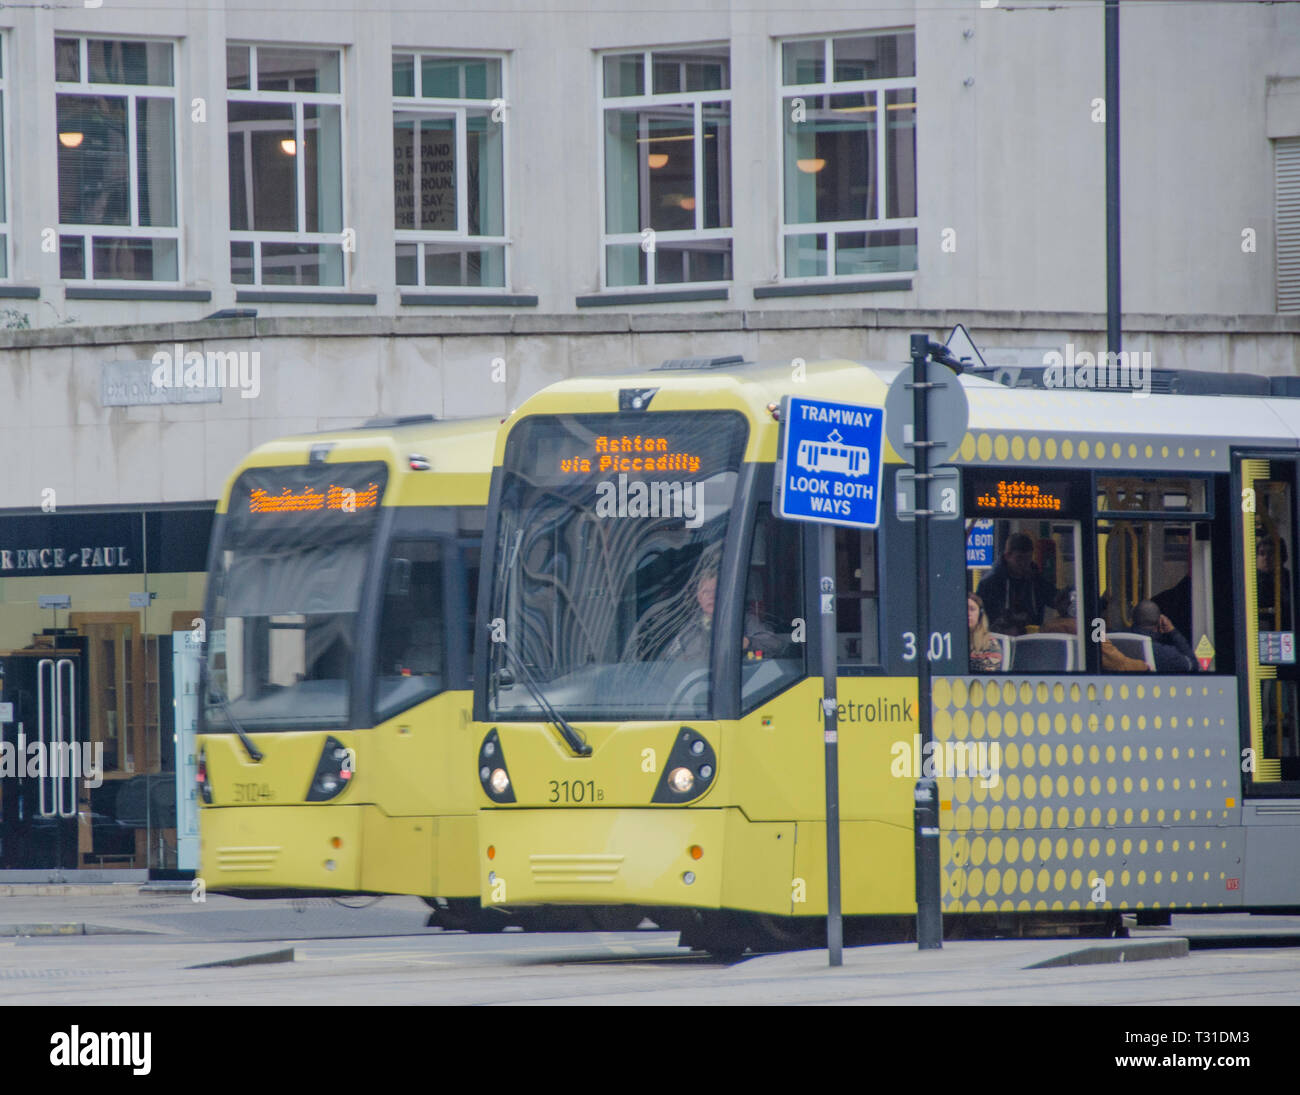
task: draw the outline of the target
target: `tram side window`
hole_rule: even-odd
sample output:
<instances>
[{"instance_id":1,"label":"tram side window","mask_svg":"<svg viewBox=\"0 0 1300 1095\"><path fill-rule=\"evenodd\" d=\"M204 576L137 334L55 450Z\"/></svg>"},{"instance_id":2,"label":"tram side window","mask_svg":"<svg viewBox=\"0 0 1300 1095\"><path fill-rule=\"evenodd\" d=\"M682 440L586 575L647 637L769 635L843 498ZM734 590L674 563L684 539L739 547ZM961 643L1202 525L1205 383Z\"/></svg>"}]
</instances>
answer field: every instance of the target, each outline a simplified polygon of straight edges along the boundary
<instances>
[{"instance_id":1,"label":"tram side window","mask_svg":"<svg viewBox=\"0 0 1300 1095\"><path fill-rule=\"evenodd\" d=\"M800 523L773 519L769 505L760 506L755 523L745 590L741 685L743 709L749 710L805 675L806 635L801 604L802 530Z\"/></svg>"},{"instance_id":2,"label":"tram side window","mask_svg":"<svg viewBox=\"0 0 1300 1095\"><path fill-rule=\"evenodd\" d=\"M476 612L480 571L481 543L462 544L461 556L466 593L466 615L459 625L457 633L461 641L465 643L468 654L468 666L473 667L474 644L477 640L478 630L475 626ZM472 667L468 684L473 684Z\"/></svg>"},{"instance_id":3,"label":"tram side window","mask_svg":"<svg viewBox=\"0 0 1300 1095\"><path fill-rule=\"evenodd\" d=\"M837 651L838 663L841 669L879 665L878 599L876 536L875 530L836 529Z\"/></svg>"},{"instance_id":4,"label":"tram side window","mask_svg":"<svg viewBox=\"0 0 1300 1095\"><path fill-rule=\"evenodd\" d=\"M1105 626L1100 653L1101 669L1106 672L1183 673L1197 671L1196 646L1214 634L1213 555L1206 480L1188 477L1114 477L1098 477L1097 519L1098 613Z\"/></svg>"},{"instance_id":5,"label":"tram side window","mask_svg":"<svg viewBox=\"0 0 1300 1095\"><path fill-rule=\"evenodd\" d=\"M478 597L481 555L486 516L485 507L462 507L458 515L458 541L460 549L460 569L452 578L457 581L463 581L465 589L465 615L463 619L453 622L454 641L464 644L467 654L467 663L470 668L469 685L473 683L474 648L479 632L475 625ZM449 680L448 687L460 687Z\"/></svg>"},{"instance_id":6,"label":"tram side window","mask_svg":"<svg viewBox=\"0 0 1300 1095\"><path fill-rule=\"evenodd\" d=\"M1078 592L1081 586L1080 522L1052 518L1026 517L972 519L967 521L967 548L968 610L970 667L972 672L1082 672L1085 668L1083 625L1079 615Z\"/></svg>"},{"instance_id":7,"label":"tram side window","mask_svg":"<svg viewBox=\"0 0 1300 1095\"><path fill-rule=\"evenodd\" d=\"M379 718L386 718L442 690L445 667L442 556L441 545L434 541L394 541L387 564L382 615L379 633L376 706Z\"/></svg>"}]
</instances>

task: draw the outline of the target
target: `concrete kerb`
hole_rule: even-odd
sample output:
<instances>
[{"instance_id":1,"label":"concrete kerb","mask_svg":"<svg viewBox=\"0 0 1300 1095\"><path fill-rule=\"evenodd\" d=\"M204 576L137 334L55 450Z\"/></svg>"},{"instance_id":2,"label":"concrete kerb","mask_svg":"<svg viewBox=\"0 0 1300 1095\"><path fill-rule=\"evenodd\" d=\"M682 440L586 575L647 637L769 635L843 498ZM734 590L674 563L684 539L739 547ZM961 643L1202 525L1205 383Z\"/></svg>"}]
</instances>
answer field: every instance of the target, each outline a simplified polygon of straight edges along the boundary
<instances>
[{"instance_id":1,"label":"concrete kerb","mask_svg":"<svg viewBox=\"0 0 1300 1095\"><path fill-rule=\"evenodd\" d=\"M295 952L293 947L276 951L238 957L193 965L184 968L193 970L269 964L290 963L295 962Z\"/></svg>"},{"instance_id":2,"label":"concrete kerb","mask_svg":"<svg viewBox=\"0 0 1300 1095\"><path fill-rule=\"evenodd\" d=\"M147 930L94 924L82 922L44 922L42 923L24 923L0 924L0 937L54 937L92 935L147 935L162 934Z\"/></svg>"},{"instance_id":3,"label":"concrete kerb","mask_svg":"<svg viewBox=\"0 0 1300 1095\"><path fill-rule=\"evenodd\" d=\"M1187 957L1190 949L1188 938L1169 938L1152 940L1117 940L1076 950L1028 965L1025 969L1041 969L1061 967L1132 962Z\"/></svg>"},{"instance_id":4,"label":"concrete kerb","mask_svg":"<svg viewBox=\"0 0 1300 1095\"><path fill-rule=\"evenodd\" d=\"M79 896L113 897L136 896L141 892L141 882L126 882L122 883L24 883L0 884L0 897L56 897Z\"/></svg>"}]
</instances>

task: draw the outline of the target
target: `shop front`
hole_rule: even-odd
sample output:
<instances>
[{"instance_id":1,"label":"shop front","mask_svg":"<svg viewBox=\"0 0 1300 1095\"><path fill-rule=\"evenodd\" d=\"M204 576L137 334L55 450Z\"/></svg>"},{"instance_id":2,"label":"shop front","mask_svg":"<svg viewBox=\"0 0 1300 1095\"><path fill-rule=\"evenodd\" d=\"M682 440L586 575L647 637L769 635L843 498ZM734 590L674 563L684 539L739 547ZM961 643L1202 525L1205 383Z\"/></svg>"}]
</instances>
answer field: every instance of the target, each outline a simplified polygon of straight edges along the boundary
<instances>
[{"instance_id":1,"label":"shop front","mask_svg":"<svg viewBox=\"0 0 1300 1095\"><path fill-rule=\"evenodd\" d=\"M202 625L200 618L213 506L124 510L0 514L0 880L103 878L98 872L134 872L120 877L174 877L197 866L193 794L193 716Z\"/></svg>"}]
</instances>

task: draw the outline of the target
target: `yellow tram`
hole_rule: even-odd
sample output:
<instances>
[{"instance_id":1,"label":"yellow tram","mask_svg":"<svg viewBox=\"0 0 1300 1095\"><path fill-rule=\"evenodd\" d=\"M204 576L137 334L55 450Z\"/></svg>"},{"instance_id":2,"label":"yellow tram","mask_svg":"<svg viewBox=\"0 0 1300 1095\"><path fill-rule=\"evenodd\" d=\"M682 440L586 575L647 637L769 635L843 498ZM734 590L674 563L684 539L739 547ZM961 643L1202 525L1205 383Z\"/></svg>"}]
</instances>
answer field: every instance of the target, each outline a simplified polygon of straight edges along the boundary
<instances>
[{"instance_id":1,"label":"yellow tram","mask_svg":"<svg viewBox=\"0 0 1300 1095\"><path fill-rule=\"evenodd\" d=\"M472 617L497 420L436 421L423 417L374 420L360 429L282 439L257 448L234 470L218 508L211 551L199 735L201 877L209 889L248 896L318 892L411 894L434 899L448 925L472 919L478 907L474 832L477 788L464 777L479 748L470 728Z\"/></svg>"},{"instance_id":2,"label":"yellow tram","mask_svg":"<svg viewBox=\"0 0 1300 1095\"><path fill-rule=\"evenodd\" d=\"M1159 918L1170 910L1279 908L1300 905L1300 738L1293 617L1300 403L1280 398L1013 388L964 375L971 422L959 454L964 521L934 522L931 636L915 635L915 525L899 518L894 497L899 458L887 445L880 528L836 531L843 907L861 930L907 931L914 915L912 787L919 774L940 776L943 902L948 931L1114 932L1122 910ZM555 384L526 401L501 429L486 534L475 691L479 895L485 907L588 906L614 925L648 916L710 950L813 938L827 907L823 772L814 533L771 512L781 397L788 394L881 407L897 366L827 361L800 370L719 359ZM916 733L916 659L932 660L935 748L922 757ZM1014 584L982 641L998 654L972 661L968 593L994 601ZM1195 653L1174 674L1161 654L1167 624ZM1144 634L1145 602L1159 605L1160 631Z\"/></svg>"}]
</instances>

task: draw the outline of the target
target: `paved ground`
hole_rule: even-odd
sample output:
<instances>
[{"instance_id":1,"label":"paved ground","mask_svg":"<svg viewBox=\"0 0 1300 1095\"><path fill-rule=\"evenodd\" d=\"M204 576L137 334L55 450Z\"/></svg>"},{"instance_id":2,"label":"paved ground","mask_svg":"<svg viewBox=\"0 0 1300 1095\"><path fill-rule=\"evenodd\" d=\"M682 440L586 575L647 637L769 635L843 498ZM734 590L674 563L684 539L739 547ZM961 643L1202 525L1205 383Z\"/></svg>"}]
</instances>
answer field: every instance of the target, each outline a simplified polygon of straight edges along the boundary
<instances>
[{"instance_id":1,"label":"paved ground","mask_svg":"<svg viewBox=\"0 0 1300 1095\"><path fill-rule=\"evenodd\" d=\"M1300 948L1275 945L1300 936L1300 917L1177 917L1172 928L1141 930L1135 940L956 942L930 953L905 945L848 949L843 969L828 970L824 950L757 957L727 966L678 948L675 935L659 932L564 934L509 932L475 936L427 927L428 911L417 899L390 897L361 908L346 908L330 900L251 902L216 895L197 905L186 896L117 891L111 894L0 896L0 1003L96 1005L101 1004L653 1004L1121 1004L1176 1005L1300 1004ZM1247 935L1269 946L1192 951L1184 957L1141 960L1154 943L1158 954L1182 949L1168 940ZM1028 968L1100 947L1125 951L1123 963ZM266 964L193 968L206 964L288 952L293 959Z\"/></svg>"}]
</instances>

